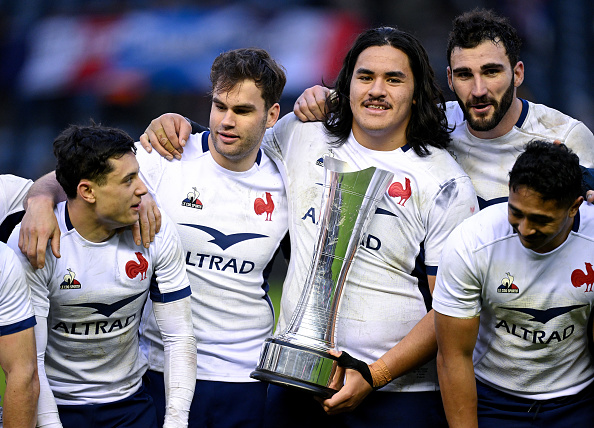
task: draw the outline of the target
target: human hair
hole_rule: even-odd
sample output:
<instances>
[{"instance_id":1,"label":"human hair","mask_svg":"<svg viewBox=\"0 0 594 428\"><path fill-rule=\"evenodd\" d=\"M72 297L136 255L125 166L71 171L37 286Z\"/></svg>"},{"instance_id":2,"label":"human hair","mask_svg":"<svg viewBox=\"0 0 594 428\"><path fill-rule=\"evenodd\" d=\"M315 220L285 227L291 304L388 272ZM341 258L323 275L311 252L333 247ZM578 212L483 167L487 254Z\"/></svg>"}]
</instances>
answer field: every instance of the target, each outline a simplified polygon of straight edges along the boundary
<instances>
[{"instance_id":1,"label":"human hair","mask_svg":"<svg viewBox=\"0 0 594 428\"><path fill-rule=\"evenodd\" d=\"M286 82L284 68L271 58L267 51L259 48L241 48L222 53L215 59L211 68L210 78L211 84L211 96L216 91L226 92L231 90L238 84L247 79L253 80L255 84L260 90L265 103L266 109L279 102Z\"/></svg>"},{"instance_id":2,"label":"human hair","mask_svg":"<svg viewBox=\"0 0 594 428\"><path fill-rule=\"evenodd\" d=\"M498 15L491 10L477 8L455 18L453 22L453 28L449 35L447 50L447 57L448 63L450 66L451 54L454 48L470 49L475 47L485 41L490 41L496 44L501 43L505 49L512 68L516 65L520 57L521 40L517 33L516 29L512 26L507 18Z\"/></svg>"},{"instance_id":3,"label":"human hair","mask_svg":"<svg viewBox=\"0 0 594 428\"><path fill-rule=\"evenodd\" d=\"M119 158L129 152L136 154L136 149L133 139L123 130L103 126L93 122L90 126L72 125L68 126L53 142L54 153L57 163L55 171L57 179L69 199L76 198L78 185L82 179L92 180L101 186L105 184L107 175L113 170L113 165L108 161L112 158Z\"/></svg>"},{"instance_id":4,"label":"human hair","mask_svg":"<svg viewBox=\"0 0 594 428\"><path fill-rule=\"evenodd\" d=\"M430 153L428 146L444 148L449 144L450 138L445 111L445 99L435 79L434 72L430 65L427 53L418 40L410 34L392 27L380 27L365 31L359 35L344 59L343 64L335 83L335 97L329 97L326 102L328 114L324 124L327 131L335 140L330 145L339 146L348 140L352 127L353 115L350 105L350 88L355 66L359 56L365 49L376 46L390 46L403 52L408 58L414 81L412 112L411 117L406 129L407 142L419 156L424 156Z\"/></svg>"},{"instance_id":5,"label":"human hair","mask_svg":"<svg viewBox=\"0 0 594 428\"><path fill-rule=\"evenodd\" d=\"M578 156L563 144L555 144L544 141L536 140L527 144L524 151L517 159L510 173L509 186L511 190L515 191L523 185L540 194L543 200L554 200L561 206L571 206L576 199L583 194L582 175Z\"/></svg>"}]
</instances>

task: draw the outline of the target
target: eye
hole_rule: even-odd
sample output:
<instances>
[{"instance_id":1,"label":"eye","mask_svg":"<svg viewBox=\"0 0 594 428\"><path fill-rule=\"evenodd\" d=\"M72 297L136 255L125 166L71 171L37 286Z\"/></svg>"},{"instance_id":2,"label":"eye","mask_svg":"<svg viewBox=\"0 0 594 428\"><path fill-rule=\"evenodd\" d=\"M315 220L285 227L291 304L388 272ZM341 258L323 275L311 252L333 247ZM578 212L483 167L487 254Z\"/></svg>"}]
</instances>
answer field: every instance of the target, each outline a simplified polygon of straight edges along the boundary
<instances>
[{"instance_id":1,"label":"eye","mask_svg":"<svg viewBox=\"0 0 594 428\"><path fill-rule=\"evenodd\" d=\"M365 81L370 81L373 79L370 76L366 75L360 75L359 77L358 75L358 80Z\"/></svg>"},{"instance_id":2,"label":"eye","mask_svg":"<svg viewBox=\"0 0 594 428\"><path fill-rule=\"evenodd\" d=\"M462 80L468 79L472 77L472 74L468 72L461 72L455 74L455 77Z\"/></svg>"}]
</instances>

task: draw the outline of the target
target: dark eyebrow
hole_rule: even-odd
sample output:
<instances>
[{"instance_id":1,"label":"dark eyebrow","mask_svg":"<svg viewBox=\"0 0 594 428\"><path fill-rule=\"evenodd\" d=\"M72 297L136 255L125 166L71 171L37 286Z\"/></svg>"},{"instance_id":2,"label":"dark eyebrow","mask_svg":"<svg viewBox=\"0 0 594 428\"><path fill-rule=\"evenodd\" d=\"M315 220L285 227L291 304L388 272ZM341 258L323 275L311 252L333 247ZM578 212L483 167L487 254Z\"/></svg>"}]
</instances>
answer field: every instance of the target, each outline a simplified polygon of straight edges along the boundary
<instances>
[{"instance_id":1,"label":"dark eyebrow","mask_svg":"<svg viewBox=\"0 0 594 428\"><path fill-rule=\"evenodd\" d=\"M508 207L514 212L520 214L529 218L533 221L544 222L549 222L553 220L553 217L547 216L548 215L535 214L531 214L527 215L519 209L510 203L508 201Z\"/></svg>"},{"instance_id":2,"label":"dark eyebrow","mask_svg":"<svg viewBox=\"0 0 594 428\"><path fill-rule=\"evenodd\" d=\"M355 74L376 74L373 71L365 68L360 67L362 68L358 68L355 72Z\"/></svg>"},{"instance_id":3,"label":"dark eyebrow","mask_svg":"<svg viewBox=\"0 0 594 428\"><path fill-rule=\"evenodd\" d=\"M256 110L256 106L254 104L250 103L247 103L243 104L239 104L232 106L232 109L235 110L239 109L253 111L251 110ZM213 103L221 104L227 107L228 107L224 102L217 97L215 95L212 100Z\"/></svg>"},{"instance_id":4,"label":"dark eyebrow","mask_svg":"<svg viewBox=\"0 0 594 428\"><path fill-rule=\"evenodd\" d=\"M495 69L500 70L504 69L504 65L499 63L489 63L485 64L480 67L482 71L491 69ZM456 74L458 73L471 72L471 68L469 67L459 67L452 70L452 73Z\"/></svg>"},{"instance_id":5,"label":"dark eyebrow","mask_svg":"<svg viewBox=\"0 0 594 428\"><path fill-rule=\"evenodd\" d=\"M481 66L481 70L492 69L504 69L504 65L499 63L488 63Z\"/></svg>"},{"instance_id":6,"label":"dark eyebrow","mask_svg":"<svg viewBox=\"0 0 594 428\"><path fill-rule=\"evenodd\" d=\"M455 73L469 72L471 71L469 67L459 67L452 70L452 73L457 74Z\"/></svg>"},{"instance_id":7,"label":"dark eyebrow","mask_svg":"<svg viewBox=\"0 0 594 428\"><path fill-rule=\"evenodd\" d=\"M406 74L401 71L390 71L385 73L385 76L390 77L405 78ZM375 73L374 71L364 68L360 67L362 68L357 69L355 73L355 74L359 74L374 75Z\"/></svg>"},{"instance_id":8,"label":"dark eyebrow","mask_svg":"<svg viewBox=\"0 0 594 428\"><path fill-rule=\"evenodd\" d=\"M137 171L134 171L126 175L122 178L122 182L124 182L128 180L130 178L132 178L138 175L139 173L138 169Z\"/></svg>"}]
</instances>

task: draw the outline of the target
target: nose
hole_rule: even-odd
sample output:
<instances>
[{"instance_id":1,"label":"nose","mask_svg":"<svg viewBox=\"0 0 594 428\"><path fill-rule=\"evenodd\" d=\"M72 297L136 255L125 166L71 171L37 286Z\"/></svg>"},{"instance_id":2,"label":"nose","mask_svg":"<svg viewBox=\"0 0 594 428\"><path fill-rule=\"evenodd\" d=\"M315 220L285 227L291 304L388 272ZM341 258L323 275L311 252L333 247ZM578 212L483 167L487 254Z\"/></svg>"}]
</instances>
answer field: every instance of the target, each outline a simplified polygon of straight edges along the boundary
<instances>
[{"instance_id":1,"label":"nose","mask_svg":"<svg viewBox=\"0 0 594 428\"><path fill-rule=\"evenodd\" d=\"M230 109L228 109L225 113L221 122L221 124L225 127L233 127L235 123L235 113Z\"/></svg>"},{"instance_id":2,"label":"nose","mask_svg":"<svg viewBox=\"0 0 594 428\"><path fill-rule=\"evenodd\" d=\"M142 180L137 180L139 181L139 185L136 190L136 195L138 196L142 196L148 193L148 190L146 186Z\"/></svg>"},{"instance_id":3,"label":"nose","mask_svg":"<svg viewBox=\"0 0 594 428\"><path fill-rule=\"evenodd\" d=\"M473 81L472 90L472 95L477 98L481 97L487 94L487 88L482 78L480 77L474 77Z\"/></svg>"},{"instance_id":4,"label":"nose","mask_svg":"<svg viewBox=\"0 0 594 428\"><path fill-rule=\"evenodd\" d=\"M517 230L521 235L526 237L531 235L535 233L535 229L534 228L528 220L524 219L520 220L517 226Z\"/></svg>"},{"instance_id":5,"label":"nose","mask_svg":"<svg viewBox=\"0 0 594 428\"><path fill-rule=\"evenodd\" d=\"M374 98L385 97L386 95L386 86L384 81L380 79L375 79L370 87L368 91L370 97Z\"/></svg>"}]
</instances>

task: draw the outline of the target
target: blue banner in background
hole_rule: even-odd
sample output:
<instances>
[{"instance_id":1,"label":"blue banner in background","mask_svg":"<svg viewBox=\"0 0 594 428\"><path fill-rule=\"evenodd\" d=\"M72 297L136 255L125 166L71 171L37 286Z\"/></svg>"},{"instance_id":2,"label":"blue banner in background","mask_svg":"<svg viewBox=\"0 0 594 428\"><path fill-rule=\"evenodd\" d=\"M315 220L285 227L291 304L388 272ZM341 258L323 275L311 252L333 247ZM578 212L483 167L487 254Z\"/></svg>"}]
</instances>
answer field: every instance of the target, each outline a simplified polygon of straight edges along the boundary
<instances>
[{"instance_id":1,"label":"blue banner in background","mask_svg":"<svg viewBox=\"0 0 594 428\"><path fill-rule=\"evenodd\" d=\"M55 16L44 19L31 29L29 40L29 53L20 75L19 93L27 98L40 98L86 93L123 101L142 97L149 91L166 91L175 93L208 91L210 66L217 55L226 50L243 47L262 47L286 68L288 80L284 95L299 94L305 87L325 81L331 83L340 68L342 59L354 37L365 27L363 22L345 14L309 8L295 8L264 16L250 7L236 5L231 7L212 9L156 9L135 11L115 16Z\"/></svg>"}]
</instances>

